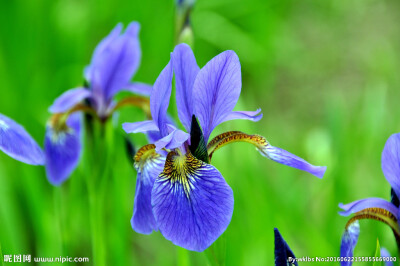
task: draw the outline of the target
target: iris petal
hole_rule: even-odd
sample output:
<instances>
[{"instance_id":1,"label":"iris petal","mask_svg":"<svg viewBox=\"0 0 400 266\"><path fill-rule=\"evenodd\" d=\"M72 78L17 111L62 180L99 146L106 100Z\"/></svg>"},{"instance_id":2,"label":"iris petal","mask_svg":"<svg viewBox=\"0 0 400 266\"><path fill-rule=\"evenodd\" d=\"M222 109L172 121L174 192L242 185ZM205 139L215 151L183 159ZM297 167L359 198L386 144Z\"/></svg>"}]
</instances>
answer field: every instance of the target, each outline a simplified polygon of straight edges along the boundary
<instances>
[{"instance_id":1,"label":"iris petal","mask_svg":"<svg viewBox=\"0 0 400 266\"><path fill-rule=\"evenodd\" d=\"M341 245L340 250L340 256L343 257L353 257L353 255L354 249L357 243L360 231L360 227L358 221L355 221L355 222L349 225L346 229L342 237ZM342 261L341 264L343 266L348 266L352 265L352 261Z\"/></svg>"},{"instance_id":2,"label":"iris petal","mask_svg":"<svg viewBox=\"0 0 400 266\"><path fill-rule=\"evenodd\" d=\"M230 121L230 120L243 119L249 120L255 122L259 121L263 116L262 112L260 115L261 109L257 109L256 111L235 111L231 112L228 116L227 115L223 122Z\"/></svg>"},{"instance_id":3,"label":"iris petal","mask_svg":"<svg viewBox=\"0 0 400 266\"><path fill-rule=\"evenodd\" d=\"M391 256L389 252L386 248L382 247L380 250L381 257L383 258L387 258L387 261L385 261L385 266L393 266L393 262L391 261L390 260Z\"/></svg>"},{"instance_id":4,"label":"iris petal","mask_svg":"<svg viewBox=\"0 0 400 266\"><path fill-rule=\"evenodd\" d=\"M241 81L241 68L239 60L236 54L232 51L226 51L211 59L199 72L193 86L194 113L199 120L201 127L202 127L205 140L207 142L212 130L219 124L224 121L227 116L231 113L237 102L240 94L242 84Z\"/></svg>"},{"instance_id":5,"label":"iris petal","mask_svg":"<svg viewBox=\"0 0 400 266\"><path fill-rule=\"evenodd\" d=\"M277 228L274 229L275 247L275 266L286 266L290 263L291 264L292 261L287 262L289 257L293 258L296 258L294 254L282 236ZM298 264L296 260L293 264L297 266Z\"/></svg>"},{"instance_id":6,"label":"iris petal","mask_svg":"<svg viewBox=\"0 0 400 266\"><path fill-rule=\"evenodd\" d=\"M311 164L299 157L284 150L270 145L266 139L262 136L258 135L251 135L238 131L232 131L230 132L226 132L219 135L212 139L207 146L208 151L210 159L215 151L223 147L228 144L236 142L247 142L253 144L262 155L276 162L296 168L310 173L320 178L322 178L326 170L326 166L315 166Z\"/></svg>"},{"instance_id":7,"label":"iris petal","mask_svg":"<svg viewBox=\"0 0 400 266\"><path fill-rule=\"evenodd\" d=\"M151 194L154 182L163 169L165 161L165 158L154 151L154 145L146 145L139 150L135 156L135 167L137 170L137 179L133 215L131 221L132 228L139 233L146 234L150 234L153 230L157 230L156 222L152 211L151 198Z\"/></svg>"},{"instance_id":8,"label":"iris petal","mask_svg":"<svg viewBox=\"0 0 400 266\"><path fill-rule=\"evenodd\" d=\"M173 75L171 62L170 61L162 71L155 82L151 93L150 100L150 108L153 119L160 131L162 137L168 135L168 131L166 123L167 123L167 111L171 94L172 84L172 79Z\"/></svg>"},{"instance_id":9,"label":"iris petal","mask_svg":"<svg viewBox=\"0 0 400 266\"><path fill-rule=\"evenodd\" d=\"M193 112L192 96L193 86L194 82L199 70L195 57L190 47L186 44L178 44L175 48L171 56L173 63L173 68L175 76L176 86L176 100L179 118L186 130L190 132L191 120Z\"/></svg>"},{"instance_id":10,"label":"iris petal","mask_svg":"<svg viewBox=\"0 0 400 266\"><path fill-rule=\"evenodd\" d=\"M303 159L283 149L269 145L260 151L261 154L274 161L294 168L305 171L317 177L322 178L326 170L326 166L315 166L309 163Z\"/></svg>"},{"instance_id":11,"label":"iris petal","mask_svg":"<svg viewBox=\"0 0 400 266\"><path fill-rule=\"evenodd\" d=\"M155 182L152 193L152 200L153 210L159 229L165 238L186 249L201 252L210 246L226 229L230 222L233 211L233 192L217 169L195 158L189 152L184 156L178 156L175 152L170 152L167 158L164 169Z\"/></svg>"},{"instance_id":12,"label":"iris petal","mask_svg":"<svg viewBox=\"0 0 400 266\"><path fill-rule=\"evenodd\" d=\"M120 90L125 91L129 91L139 95L149 96L150 95L152 90L152 86L151 85L139 82L132 82L134 83L130 83Z\"/></svg>"},{"instance_id":13,"label":"iris petal","mask_svg":"<svg viewBox=\"0 0 400 266\"><path fill-rule=\"evenodd\" d=\"M400 139L400 133L398 133L390 136L386 143L382 153L381 163L383 172L387 180L390 184L396 193L397 197L400 197Z\"/></svg>"},{"instance_id":14,"label":"iris petal","mask_svg":"<svg viewBox=\"0 0 400 266\"><path fill-rule=\"evenodd\" d=\"M61 130L56 130L50 125L47 126L46 131L44 147L46 158L46 172L49 182L54 185L60 185L68 178L78 165L80 158L82 148L81 141L81 114L73 114L68 118L67 123L68 128Z\"/></svg>"},{"instance_id":15,"label":"iris petal","mask_svg":"<svg viewBox=\"0 0 400 266\"><path fill-rule=\"evenodd\" d=\"M62 113L67 111L86 98L88 98L91 94L91 93L88 89L84 88L74 88L76 89L71 89L65 92L56 99L53 104L49 107L49 111L52 113Z\"/></svg>"},{"instance_id":16,"label":"iris petal","mask_svg":"<svg viewBox=\"0 0 400 266\"><path fill-rule=\"evenodd\" d=\"M169 149L173 149L181 146L190 136L189 134L178 129L174 129L170 134L159 140L155 142L156 147L156 151L159 151L164 148Z\"/></svg>"},{"instance_id":17,"label":"iris petal","mask_svg":"<svg viewBox=\"0 0 400 266\"><path fill-rule=\"evenodd\" d=\"M125 132L130 133L143 133L151 131L158 131L158 127L157 126L154 122L153 120L147 120L145 121L129 123L123 123L122 126Z\"/></svg>"},{"instance_id":18,"label":"iris petal","mask_svg":"<svg viewBox=\"0 0 400 266\"><path fill-rule=\"evenodd\" d=\"M43 165L45 161L43 151L36 142L22 126L17 123L13 120L2 114L0 114L0 149L9 156L19 161L23 162L27 164L36 165Z\"/></svg>"},{"instance_id":19,"label":"iris petal","mask_svg":"<svg viewBox=\"0 0 400 266\"><path fill-rule=\"evenodd\" d=\"M115 93L124 88L130 81L137 69L141 58L141 52L138 38L138 34L140 26L135 22L131 22L128 26L125 32L121 35L121 28L120 24L101 42L95 50L90 66L87 67L85 71L85 75L90 83L92 88L96 94L101 94L105 102L109 101ZM99 79L95 78L96 73L98 73Z\"/></svg>"},{"instance_id":20,"label":"iris petal","mask_svg":"<svg viewBox=\"0 0 400 266\"><path fill-rule=\"evenodd\" d=\"M361 211L367 208L377 208L384 209L388 211L395 216L396 220L398 218L397 215L398 209L391 203L383 199L379 198L366 198L368 199L363 199L346 204L345 205L341 203L340 202L339 207L343 209L343 211L339 212L340 215L345 216Z\"/></svg>"}]
</instances>

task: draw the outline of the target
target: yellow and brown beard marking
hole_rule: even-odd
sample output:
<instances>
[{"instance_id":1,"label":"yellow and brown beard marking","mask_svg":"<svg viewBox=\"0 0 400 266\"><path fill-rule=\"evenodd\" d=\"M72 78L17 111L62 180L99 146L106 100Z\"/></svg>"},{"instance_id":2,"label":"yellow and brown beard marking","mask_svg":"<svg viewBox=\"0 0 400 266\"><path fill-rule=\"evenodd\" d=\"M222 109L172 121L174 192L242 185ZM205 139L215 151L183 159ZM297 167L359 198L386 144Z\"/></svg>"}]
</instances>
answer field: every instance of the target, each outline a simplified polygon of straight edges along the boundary
<instances>
[{"instance_id":1,"label":"yellow and brown beard marking","mask_svg":"<svg viewBox=\"0 0 400 266\"><path fill-rule=\"evenodd\" d=\"M140 148L136 153L134 157L134 165L137 170L141 172L145 165L145 164L149 162L149 160L154 160L160 157L161 155L156 152L155 149L155 145L153 144L149 144Z\"/></svg>"},{"instance_id":2,"label":"yellow and brown beard marking","mask_svg":"<svg viewBox=\"0 0 400 266\"><path fill-rule=\"evenodd\" d=\"M179 189L178 185L181 185L188 200L190 196L190 192L193 187L193 182L196 178L197 173L198 169L202 167L204 163L196 158L189 152L185 155L180 155L174 151L168 153L165 164L163 172L159 176L159 181L168 181L173 189Z\"/></svg>"},{"instance_id":3,"label":"yellow and brown beard marking","mask_svg":"<svg viewBox=\"0 0 400 266\"><path fill-rule=\"evenodd\" d=\"M251 135L238 131L230 131L232 132L227 132L217 136L210 142L208 146L209 150L209 156L210 160L211 160L213 153L217 150L223 147L228 144L235 142L245 142L250 143L254 145L258 148L261 149L269 144L267 140L262 136L258 135Z\"/></svg>"},{"instance_id":4,"label":"yellow and brown beard marking","mask_svg":"<svg viewBox=\"0 0 400 266\"><path fill-rule=\"evenodd\" d=\"M384 209L380 208L367 208L360 211L355 213L355 214L347 223L345 228L347 230L349 226L353 223L358 220L369 219L376 220L384 223L390 226L396 234L400 237L400 232L398 224L398 221L394 215L390 212Z\"/></svg>"}]
</instances>

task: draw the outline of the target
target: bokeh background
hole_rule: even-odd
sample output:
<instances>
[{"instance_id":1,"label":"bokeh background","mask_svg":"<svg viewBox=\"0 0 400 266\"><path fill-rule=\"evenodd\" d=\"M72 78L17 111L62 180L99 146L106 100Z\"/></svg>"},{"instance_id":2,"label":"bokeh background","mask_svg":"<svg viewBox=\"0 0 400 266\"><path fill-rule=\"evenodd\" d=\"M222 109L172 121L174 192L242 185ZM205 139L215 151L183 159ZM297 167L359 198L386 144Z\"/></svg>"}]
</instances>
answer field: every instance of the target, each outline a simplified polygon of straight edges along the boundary
<instances>
[{"instance_id":1,"label":"bokeh background","mask_svg":"<svg viewBox=\"0 0 400 266\"><path fill-rule=\"evenodd\" d=\"M372 196L390 199L390 187L382 173L380 163L381 152L388 137L400 130L400 24L399 1L391 0L302 1L284 0L198 0L190 16L194 35L193 49L200 67L223 50L232 49L238 54L242 65L243 89L236 110L254 110L261 107L265 117L260 122L232 121L219 126L214 135L231 129L264 135L274 145L288 150L316 164L329 166L325 177L321 180L301 171L277 164L262 157L250 145L238 143L222 149L213 156L213 164L218 168L234 191L235 208L232 220L225 233L227 265L273 265L273 227L278 228L297 256L338 256L341 236L348 218L339 216L338 204ZM43 143L46 122L49 116L47 109L55 98L66 90L83 83L83 67L89 63L94 46L119 22L128 23L134 20L141 23L140 39L143 54L141 66L134 80L153 83L161 70L165 66L174 47L175 7L174 1L115 0L111 1L69 0L16 0L0 1L0 112L23 124L39 143ZM94 165L81 164L62 187L51 187L46 178L44 168L25 165L0 152L0 241L3 254L28 254L45 257L80 256L91 258L89 213L85 175ZM127 157L121 122L142 120L144 116L139 110L128 108L121 111L115 125L112 171L107 186L105 229L108 265L206 265L208 259L203 253L187 252L174 246L159 233L146 236L135 233L130 226L136 180L136 173ZM373 256L377 240L395 256L397 251L394 238L389 227L377 221L361 221L361 235L355 251L355 256ZM139 147L146 142L144 136L132 135L130 139ZM175 102L171 101L171 112L176 118ZM97 156L86 149L85 156Z\"/></svg>"}]
</instances>

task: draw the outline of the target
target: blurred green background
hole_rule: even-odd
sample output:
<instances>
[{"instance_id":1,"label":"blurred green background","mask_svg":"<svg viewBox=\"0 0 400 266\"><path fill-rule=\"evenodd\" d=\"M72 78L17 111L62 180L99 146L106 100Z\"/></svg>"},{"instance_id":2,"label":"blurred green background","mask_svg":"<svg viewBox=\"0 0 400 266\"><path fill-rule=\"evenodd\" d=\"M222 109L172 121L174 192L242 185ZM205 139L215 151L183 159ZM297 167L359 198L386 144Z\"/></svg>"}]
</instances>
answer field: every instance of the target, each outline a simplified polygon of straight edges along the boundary
<instances>
[{"instance_id":1,"label":"blurred green background","mask_svg":"<svg viewBox=\"0 0 400 266\"><path fill-rule=\"evenodd\" d=\"M259 155L252 146L245 144L232 144L213 155L213 164L218 168L234 191L235 207L232 220L225 233L227 265L273 265L273 227L278 228L297 256L338 256L341 236L348 218L339 216L338 203L369 197L390 198L390 187L382 173L380 163L381 152L388 137L400 130L400 89L400 1L391 0L304 1L284 0L198 0L191 16L194 35L194 51L200 67L223 50L233 49L241 60L243 85L241 98L235 110L254 110L260 107L265 115L260 122L232 121L219 126L213 135L230 130L239 130L263 135L274 145L288 150L318 165L328 165L324 179L320 180L304 172L274 163ZM84 66L89 63L94 46L119 22L128 23L135 20L141 23L140 39L143 54L141 66L134 80L153 83L161 70L167 63L174 46L175 7L173 1L114 0L110 1L60 0L14 0L0 2L0 112L22 124L39 143L43 143L48 107L56 97L66 90L82 83ZM81 165L61 187L51 187L46 178L44 168L25 165L0 152L0 241L3 254L28 254L46 257L89 257L92 261L87 193L84 173L94 165ZM107 265L204 265L208 261L204 254L180 250L156 232L148 236L135 233L130 226L136 180L136 173L126 155L121 122L143 120L143 114L134 108L121 110L115 125L112 173L109 177L105 205L106 213ZM361 235L355 251L355 256L370 256L374 254L377 238L393 255L397 255L395 240L388 226L375 221L361 221ZM138 148L146 142L143 135L128 136ZM171 101L171 109L176 118L175 102ZM86 149L85 156L97 156Z\"/></svg>"}]
</instances>

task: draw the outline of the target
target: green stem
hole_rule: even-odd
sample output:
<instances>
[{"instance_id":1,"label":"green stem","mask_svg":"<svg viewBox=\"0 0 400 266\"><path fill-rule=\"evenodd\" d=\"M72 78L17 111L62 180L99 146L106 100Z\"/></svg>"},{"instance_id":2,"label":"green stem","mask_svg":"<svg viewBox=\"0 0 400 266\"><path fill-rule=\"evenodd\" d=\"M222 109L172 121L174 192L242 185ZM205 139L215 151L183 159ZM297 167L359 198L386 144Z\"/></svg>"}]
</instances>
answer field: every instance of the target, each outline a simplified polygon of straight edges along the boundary
<instances>
[{"instance_id":1,"label":"green stem","mask_svg":"<svg viewBox=\"0 0 400 266\"><path fill-rule=\"evenodd\" d=\"M0 260L2 264L0 265L3 265L3 255L1 245L1 241L0 243Z\"/></svg>"},{"instance_id":2,"label":"green stem","mask_svg":"<svg viewBox=\"0 0 400 266\"><path fill-rule=\"evenodd\" d=\"M61 193L62 193L61 189L63 189L60 187L54 187L53 190L54 210L55 220L57 221L58 241L60 244L61 253L59 253L63 255L65 254L65 250L64 245L65 247L65 241L63 232L62 217L61 213L62 207L62 197Z\"/></svg>"},{"instance_id":3,"label":"green stem","mask_svg":"<svg viewBox=\"0 0 400 266\"><path fill-rule=\"evenodd\" d=\"M177 247L177 257L178 255L177 264L179 266L189 266L190 264L189 253L190 252L185 249L178 246Z\"/></svg>"},{"instance_id":4,"label":"green stem","mask_svg":"<svg viewBox=\"0 0 400 266\"><path fill-rule=\"evenodd\" d=\"M106 242L107 244L104 225L105 214L104 211L104 194L107 181L108 169L108 152L105 145L107 134L105 127L107 124L93 120L88 123L91 128L88 131L87 140L86 142L87 146L85 150L87 155L86 174L87 187L88 189L90 222L93 260L93 264L99 266L107 265Z\"/></svg>"}]
</instances>

